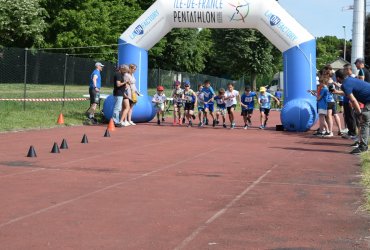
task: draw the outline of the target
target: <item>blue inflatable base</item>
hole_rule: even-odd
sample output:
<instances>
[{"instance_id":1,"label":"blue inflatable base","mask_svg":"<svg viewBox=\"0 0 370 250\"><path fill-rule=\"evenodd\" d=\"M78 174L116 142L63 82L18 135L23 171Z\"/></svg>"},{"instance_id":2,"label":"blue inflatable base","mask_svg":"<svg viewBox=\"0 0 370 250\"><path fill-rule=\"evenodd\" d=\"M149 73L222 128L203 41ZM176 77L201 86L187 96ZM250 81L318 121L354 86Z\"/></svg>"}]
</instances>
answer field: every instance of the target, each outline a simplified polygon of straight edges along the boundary
<instances>
[{"instance_id":1,"label":"blue inflatable base","mask_svg":"<svg viewBox=\"0 0 370 250\"><path fill-rule=\"evenodd\" d=\"M153 99L149 96L147 95L143 95L145 96L138 97L138 101L134 107L133 110L132 120L136 123L147 122L151 121L155 116L156 112L156 110L154 106L151 101ZM112 118L115 101L113 95L110 95L104 102L103 108L103 112L104 116L108 121Z\"/></svg>"},{"instance_id":2,"label":"blue inflatable base","mask_svg":"<svg viewBox=\"0 0 370 250\"><path fill-rule=\"evenodd\" d=\"M285 130L289 131L302 132L306 132L316 123L317 119L317 114L316 109L311 100L303 99L294 99L284 104L281 114L281 120Z\"/></svg>"}]
</instances>

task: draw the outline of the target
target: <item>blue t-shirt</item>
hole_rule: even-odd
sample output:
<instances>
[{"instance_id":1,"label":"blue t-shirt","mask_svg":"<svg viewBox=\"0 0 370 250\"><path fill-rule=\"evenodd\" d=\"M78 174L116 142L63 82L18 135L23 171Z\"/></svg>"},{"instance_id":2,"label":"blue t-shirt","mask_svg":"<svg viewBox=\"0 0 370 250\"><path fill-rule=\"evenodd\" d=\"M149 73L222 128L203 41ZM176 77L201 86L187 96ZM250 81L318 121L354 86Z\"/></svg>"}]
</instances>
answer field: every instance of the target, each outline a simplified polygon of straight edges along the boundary
<instances>
[{"instance_id":1,"label":"blue t-shirt","mask_svg":"<svg viewBox=\"0 0 370 250\"><path fill-rule=\"evenodd\" d=\"M327 101L328 103L335 102L334 96L329 90L326 99L327 97Z\"/></svg>"},{"instance_id":2,"label":"blue t-shirt","mask_svg":"<svg viewBox=\"0 0 370 250\"><path fill-rule=\"evenodd\" d=\"M98 76L96 83L96 87L100 89L101 87L101 75L99 70L97 69L95 69L92 73L90 77L90 85L89 83L90 88L94 88L93 78L95 74L96 75Z\"/></svg>"},{"instance_id":3,"label":"blue t-shirt","mask_svg":"<svg viewBox=\"0 0 370 250\"><path fill-rule=\"evenodd\" d=\"M327 86L323 86L323 87L320 92L320 96L321 98L318 102L318 109L322 109L326 110L327 108L327 103L328 95L329 91Z\"/></svg>"},{"instance_id":4,"label":"blue t-shirt","mask_svg":"<svg viewBox=\"0 0 370 250\"><path fill-rule=\"evenodd\" d=\"M276 98L281 99L282 97L282 91L276 91L275 96Z\"/></svg>"},{"instance_id":5,"label":"blue t-shirt","mask_svg":"<svg viewBox=\"0 0 370 250\"><path fill-rule=\"evenodd\" d=\"M267 92L266 91L264 95L260 94L259 95L258 99L259 97L261 104L261 108L270 109L271 107L271 99L272 95L269 93Z\"/></svg>"},{"instance_id":6,"label":"blue t-shirt","mask_svg":"<svg viewBox=\"0 0 370 250\"><path fill-rule=\"evenodd\" d=\"M351 94L353 94L356 99L360 102L366 104L366 103L370 103L370 83L354 78L350 77L349 77L344 80L344 81L341 87L343 91L347 96Z\"/></svg>"},{"instance_id":7,"label":"blue t-shirt","mask_svg":"<svg viewBox=\"0 0 370 250\"><path fill-rule=\"evenodd\" d=\"M203 95L205 103L206 102L207 102L215 96L215 92L214 92L212 87L208 88L207 87L203 87L202 90Z\"/></svg>"},{"instance_id":8,"label":"blue t-shirt","mask_svg":"<svg viewBox=\"0 0 370 250\"><path fill-rule=\"evenodd\" d=\"M243 93L241 97L241 102L245 105L247 105L247 108L242 106L242 110L253 109L254 109L254 98L256 95L256 93L254 92L249 92L249 94Z\"/></svg>"},{"instance_id":9,"label":"blue t-shirt","mask_svg":"<svg viewBox=\"0 0 370 250\"><path fill-rule=\"evenodd\" d=\"M215 96L214 99L216 102L217 107L223 109L227 108L226 107L226 106L225 102L223 98L219 96Z\"/></svg>"}]
</instances>

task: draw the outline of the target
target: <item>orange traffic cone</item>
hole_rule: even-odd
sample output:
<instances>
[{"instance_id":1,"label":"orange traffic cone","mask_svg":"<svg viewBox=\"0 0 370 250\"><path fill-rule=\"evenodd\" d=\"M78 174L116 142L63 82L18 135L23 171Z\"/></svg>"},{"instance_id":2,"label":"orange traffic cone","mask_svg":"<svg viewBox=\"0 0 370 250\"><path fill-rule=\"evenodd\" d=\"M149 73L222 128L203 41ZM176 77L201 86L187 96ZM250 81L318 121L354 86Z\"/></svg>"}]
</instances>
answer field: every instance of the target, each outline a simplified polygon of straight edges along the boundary
<instances>
[{"instance_id":1,"label":"orange traffic cone","mask_svg":"<svg viewBox=\"0 0 370 250\"><path fill-rule=\"evenodd\" d=\"M61 112L58 118L57 123L57 124L61 125L64 124L64 118L62 113Z\"/></svg>"},{"instance_id":2,"label":"orange traffic cone","mask_svg":"<svg viewBox=\"0 0 370 250\"><path fill-rule=\"evenodd\" d=\"M111 118L108 125L107 130L110 131L115 131L115 127L114 123L113 118Z\"/></svg>"}]
</instances>

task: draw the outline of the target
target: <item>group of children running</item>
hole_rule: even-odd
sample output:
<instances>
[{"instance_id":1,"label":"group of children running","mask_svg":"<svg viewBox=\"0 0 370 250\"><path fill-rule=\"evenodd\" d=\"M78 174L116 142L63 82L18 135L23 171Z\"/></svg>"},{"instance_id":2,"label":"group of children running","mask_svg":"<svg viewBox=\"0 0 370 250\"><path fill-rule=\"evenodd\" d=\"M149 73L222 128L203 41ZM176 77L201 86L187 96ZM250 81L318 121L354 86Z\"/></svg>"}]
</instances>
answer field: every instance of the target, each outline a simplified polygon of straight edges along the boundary
<instances>
[{"instance_id":1,"label":"group of children running","mask_svg":"<svg viewBox=\"0 0 370 250\"><path fill-rule=\"evenodd\" d=\"M251 120L255 104L256 99L260 108L260 129L264 129L267 123L271 106L272 98L280 106L280 100L266 91L266 87L261 87L258 94L252 91L250 86L246 86L244 92L241 96L239 91L235 90L233 83L227 83L227 90L219 88L217 95L211 86L211 82L207 80L202 84L198 84L198 92L192 91L189 81L185 81L183 90L181 87L181 83L178 81L175 82L175 88L172 93L174 112L174 118L173 125L181 125L187 122L189 127L193 126L193 122L197 119L194 112L196 106L198 110L199 128L208 125L210 117L212 120L212 126L215 127L220 124L222 118L222 126L227 129L226 120L226 112L230 123L230 128L234 129L236 125L235 118L235 112L238 102L241 107L241 112L244 122L244 129L248 129L252 124ZM156 107L157 111L157 124L160 125L165 120L164 116L166 103L167 99L164 90L164 86L158 86L157 91L152 100Z\"/></svg>"}]
</instances>

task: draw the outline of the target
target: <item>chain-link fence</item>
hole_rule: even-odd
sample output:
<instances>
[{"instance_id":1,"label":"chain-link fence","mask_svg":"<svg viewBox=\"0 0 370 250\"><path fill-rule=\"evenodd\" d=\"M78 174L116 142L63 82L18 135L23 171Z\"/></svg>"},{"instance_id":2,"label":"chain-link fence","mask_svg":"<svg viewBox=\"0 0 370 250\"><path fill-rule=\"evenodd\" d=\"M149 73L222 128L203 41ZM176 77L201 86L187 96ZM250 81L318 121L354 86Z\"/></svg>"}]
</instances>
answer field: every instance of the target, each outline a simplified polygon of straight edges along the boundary
<instances>
[{"instance_id":1,"label":"chain-link fence","mask_svg":"<svg viewBox=\"0 0 370 250\"><path fill-rule=\"evenodd\" d=\"M88 92L87 87L89 83L90 74L94 68L95 60L61 53L52 53L41 50L10 48L0 48L0 98L19 98L23 99L34 98L72 98L81 97ZM216 90L221 87L225 88L228 82L234 82L236 89L242 89L242 81L236 81L200 74L193 74L185 72L178 72L159 69L149 69L148 82L149 93L152 93L156 86L163 85L168 90L172 89L175 81L177 80L181 82L188 80L192 83L192 88L196 90L197 84L205 81L206 79L211 81L213 88ZM101 61L105 66L102 75L102 79L103 91L108 94L112 93L113 84L113 80L116 64L111 62ZM26 108L26 101L21 105L25 111Z\"/></svg>"}]
</instances>

